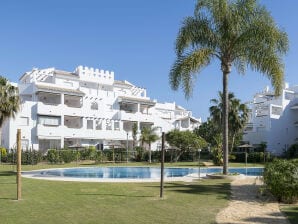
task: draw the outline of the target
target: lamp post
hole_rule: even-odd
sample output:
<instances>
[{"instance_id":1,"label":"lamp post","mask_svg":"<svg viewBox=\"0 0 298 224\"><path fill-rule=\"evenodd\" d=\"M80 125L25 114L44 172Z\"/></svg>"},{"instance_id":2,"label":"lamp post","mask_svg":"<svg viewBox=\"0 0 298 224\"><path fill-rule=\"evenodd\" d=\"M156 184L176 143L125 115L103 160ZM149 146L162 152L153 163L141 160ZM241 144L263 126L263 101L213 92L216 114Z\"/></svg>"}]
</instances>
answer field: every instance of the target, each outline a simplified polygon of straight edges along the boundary
<instances>
[{"instance_id":1,"label":"lamp post","mask_svg":"<svg viewBox=\"0 0 298 224\"><path fill-rule=\"evenodd\" d=\"M247 148L245 148L245 164L246 176L247 174Z\"/></svg>"},{"instance_id":2,"label":"lamp post","mask_svg":"<svg viewBox=\"0 0 298 224\"><path fill-rule=\"evenodd\" d=\"M126 162L128 163L128 132L125 134L127 134L126 145L127 158L126 159L127 161Z\"/></svg>"},{"instance_id":3,"label":"lamp post","mask_svg":"<svg viewBox=\"0 0 298 224\"><path fill-rule=\"evenodd\" d=\"M200 155L201 149L198 149L198 157L199 155L198 160L198 177L200 180Z\"/></svg>"}]
</instances>

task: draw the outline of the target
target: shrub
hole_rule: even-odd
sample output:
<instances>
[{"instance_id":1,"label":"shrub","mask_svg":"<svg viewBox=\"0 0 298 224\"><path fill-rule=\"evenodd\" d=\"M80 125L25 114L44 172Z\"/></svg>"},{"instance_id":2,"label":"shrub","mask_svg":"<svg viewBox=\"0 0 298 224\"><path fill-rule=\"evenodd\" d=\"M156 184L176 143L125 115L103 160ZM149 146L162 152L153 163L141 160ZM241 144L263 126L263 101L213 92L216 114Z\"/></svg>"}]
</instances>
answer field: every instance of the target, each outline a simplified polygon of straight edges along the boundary
<instances>
[{"instance_id":1,"label":"shrub","mask_svg":"<svg viewBox=\"0 0 298 224\"><path fill-rule=\"evenodd\" d=\"M27 151L22 151L21 157L22 155L22 161L21 159L22 164L27 165L29 164L34 165L42 161L42 155L40 151L32 150L25 150Z\"/></svg>"},{"instance_id":2,"label":"shrub","mask_svg":"<svg viewBox=\"0 0 298 224\"><path fill-rule=\"evenodd\" d=\"M56 163L60 162L59 158L59 154L57 150L55 149L49 149L46 156L47 161L51 163Z\"/></svg>"},{"instance_id":3,"label":"shrub","mask_svg":"<svg viewBox=\"0 0 298 224\"><path fill-rule=\"evenodd\" d=\"M135 148L135 152L136 150L135 156L135 160L138 162L143 161L144 157L143 159L144 155L144 151L143 147L138 147L140 146L136 147Z\"/></svg>"},{"instance_id":4,"label":"shrub","mask_svg":"<svg viewBox=\"0 0 298 224\"><path fill-rule=\"evenodd\" d=\"M276 160L271 163L266 164L264 174L264 181L267 187L272 194L280 201L287 203L294 203L298 198L298 160L286 161L288 160Z\"/></svg>"},{"instance_id":5,"label":"shrub","mask_svg":"<svg viewBox=\"0 0 298 224\"><path fill-rule=\"evenodd\" d=\"M60 150L60 160L65 163L69 163L73 161L76 161L80 156L80 152L79 152L75 150L74 151L69 149L64 149L66 150Z\"/></svg>"},{"instance_id":6,"label":"shrub","mask_svg":"<svg viewBox=\"0 0 298 224\"><path fill-rule=\"evenodd\" d=\"M83 160L95 160L96 158L96 150L95 146L89 146L89 147L84 149L81 151L80 152L80 156L82 157L79 157Z\"/></svg>"},{"instance_id":7,"label":"shrub","mask_svg":"<svg viewBox=\"0 0 298 224\"><path fill-rule=\"evenodd\" d=\"M294 144L292 145L288 148L289 149L285 151L283 155L287 158L291 159L292 158L298 158L298 144Z\"/></svg>"},{"instance_id":8,"label":"shrub","mask_svg":"<svg viewBox=\"0 0 298 224\"><path fill-rule=\"evenodd\" d=\"M264 155L265 157L265 161L267 162L272 161L272 159L269 152L266 153L262 152L250 152L248 153L247 154L247 162L250 163L257 163L264 162ZM229 159L234 162L245 162L245 152L233 152L232 154L231 152Z\"/></svg>"},{"instance_id":9,"label":"shrub","mask_svg":"<svg viewBox=\"0 0 298 224\"><path fill-rule=\"evenodd\" d=\"M220 148L214 147L216 148L212 148L212 155L213 155L212 159L214 164L217 165L222 165L223 163L223 153L221 148Z\"/></svg>"},{"instance_id":10,"label":"shrub","mask_svg":"<svg viewBox=\"0 0 298 224\"><path fill-rule=\"evenodd\" d=\"M7 160L7 150L5 148L1 147L0 150L0 157L1 161L0 162L6 162Z\"/></svg>"}]
</instances>

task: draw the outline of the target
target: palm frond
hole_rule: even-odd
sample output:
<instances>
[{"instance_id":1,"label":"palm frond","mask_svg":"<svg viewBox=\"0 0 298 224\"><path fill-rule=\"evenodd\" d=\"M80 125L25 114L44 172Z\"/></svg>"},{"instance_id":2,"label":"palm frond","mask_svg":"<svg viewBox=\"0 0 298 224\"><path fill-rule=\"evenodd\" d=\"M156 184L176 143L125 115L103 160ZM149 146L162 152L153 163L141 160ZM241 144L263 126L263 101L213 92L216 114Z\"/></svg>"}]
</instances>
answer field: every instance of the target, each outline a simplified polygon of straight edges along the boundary
<instances>
[{"instance_id":1,"label":"palm frond","mask_svg":"<svg viewBox=\"0 0 298 224\"><path fill-rule=\"evenodd\" d=\"M171 69L169 77L171 87L173 90L177 90L180 85L181 84L186 97L186 99L190 97L192 93L194 80L195 78L194 74L198 72L209 64L212 57L213 50L206 48L204 49L200 49L193 52L186 54L188 55L178 57Z\"/></svg>"}]
</instances>

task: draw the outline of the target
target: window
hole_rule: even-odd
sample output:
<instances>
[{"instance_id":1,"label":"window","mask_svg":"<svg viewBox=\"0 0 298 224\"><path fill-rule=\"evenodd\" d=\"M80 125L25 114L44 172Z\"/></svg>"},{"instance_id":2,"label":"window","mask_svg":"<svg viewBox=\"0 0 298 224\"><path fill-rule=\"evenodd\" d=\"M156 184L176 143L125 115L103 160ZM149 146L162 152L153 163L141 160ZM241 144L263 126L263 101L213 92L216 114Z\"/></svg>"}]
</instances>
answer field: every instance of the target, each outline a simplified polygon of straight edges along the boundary
<instances>
[{"instance_id":1,"label":"window","mask_svg":"<svg viewBox=\"0 0 298 224\"><path fill-rule=\"evenodd\" d=\"M110 120L106 120L106 130L112 130L112 124Z\"/></svg>"},{"instance_id":2,"label":"window","mask_svg":"<svg viewBox=\"0 0 298 224\"><path fill-rule=\"evenodd\" d=\"M28 150L29 148L29 140L27 139L21 139L21 148L24 150Z\"/></svg>"},{"instance_id":3,"label":"window","mask_svg":"<svg viewBox=\"0 0 298 224\"><path fill-rule=\"evenodd\" d=\"M102 130L102 121L101 120L97 120L96 123L96 130Z\"/></svg>"},{"instance_id":4,"label":"window","mask_svg":"<svg viewBox=\"0 0 298 224\"><path fill-rule=\"evenodd\" d=\"M98 110L98 103L96 102L92 102L91 105L91 110Z\"/></svg>"},{"instance_id":5,"label":"window","mask_svg":"<svg viewBox=\"0 0 298 224\"><path fill-rule=\"evenodd\" d=\"M283 108L279 107L272 106L272 114L275 115L281 115L282 113L282 109Z\"/></svg>"},{"instance_id":6,"label":"window","mask_svg":"<svg viewBox=\"0 0 298 224\"><path fill-rule=\"evenodd\" d=\"M93 120L87 120L87 129L93 129Z\"/></svg>"},{"instance_id":7,"label":"window","mask_svg":"<svg viewBox=\"0 0 298 224\"><path fill-rule=\"evenodd\" d=\"M28 126L29 124L29 118L27 117L20 117L20 124L18 125L23 126Z\"/></svg>"},{"instance_id":8,"label":"window","mask_svg":"<svg viewBox=\"0 0 298 224\"><path fill-rule=\"evenodd\" d=\"M288 100L293 100L295 98L295 94L290 92L285 92L285 99Z\"/></svg>"},{"instance_id":9,"label":"window","mask_svg":"<svg viewBox=\"0 0 298 224\"><path fill-rule=\"evenodd\" d=\"M38 124L41 124L47 126L59 126L60 124L60 117L52 116L39 116L38 119Z\"/></svg>"},{"instance_id":10,"label":"window","mask_svg":"<svg viewBox=\"0 0 298 224\"><path fill-rule=\"evenodd\" d=\"M114 124L114 130L120 130L120 122L119 121L115 121Z\"/></svg>"}]
</instances>

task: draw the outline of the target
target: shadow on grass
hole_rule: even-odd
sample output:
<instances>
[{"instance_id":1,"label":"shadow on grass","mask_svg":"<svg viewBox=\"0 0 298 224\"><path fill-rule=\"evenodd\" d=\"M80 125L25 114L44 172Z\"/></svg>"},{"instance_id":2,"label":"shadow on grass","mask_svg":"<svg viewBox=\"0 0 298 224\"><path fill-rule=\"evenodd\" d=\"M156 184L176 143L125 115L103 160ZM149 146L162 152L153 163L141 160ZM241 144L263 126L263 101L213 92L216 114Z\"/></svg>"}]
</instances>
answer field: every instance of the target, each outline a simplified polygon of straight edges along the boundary
<instances>
[{"instance_id":1,"label":"shadow on grass","mask_svg":"<svg viewBox=\"0 0 298 224\"><path fill-rule=\"evenodd\" d=\"M253 217L244 219L244 221L251 223L256 223L269 224L286 223L284 216L283 217L282 213L272 213L267 215L269 215L269 217Z\"/></svg>"},{"instance_id":2,"label":"shadow on grass","mask_svg":"<svg viewBox=\"0 0 298 224\"><path fill-rule=\"evenodd\" d=\"M7 179L1 180L0 185L12 184L16 184L16 180L15 179L11 179L11 177L16 176L16 173L12 171L0 171L0 178L7 177Z\"/></svg>"},{"instance_id":3,"label":"shadow on grass","mask_svg":"<svg viewBox=\"0 0 298 224\"><path fill-rule=\"evenodd\" d=\"M228 198L230 194L230 184L228 183L220 183L212 185L210 184L197 184L189 183L191 184L179 183L166 183L164 189L168 191L174 191L180 193L195 194L195 195L199 194L203 195L220 194L225 195L225 198Z\"/></svg>"},{"instance_id":4,"label":"shadow on grass","mask_svg":"<svg viewBox=\"0 0 298 224\"><path fill-rule=\"evenodd\" d=\"M164 191L167 192L173 192L186 194L201 195L218 195L218 198L229 199L231 194L230 187L230 183L222 183L206 184L196 183L176 182L172 182L168 183L165 183L164 187ZM146 186L149 187L157 187L159 188L161 186Z\"/></svg>"},{"instance_id":5,"label":"shadow on grass","mask_svg":"<svg viewBox=\"0 0 298 224\"><path fill-rule=\"evenodd\" d=\"M121 197L125 197L140 198L152 198L155 196L151 196L137 195L133 195L117 194L103 194L99 193L95 194L93 193L91 194L76 194L74 195L83 196L110 196Z\"/></svg>"},{"instance_id":6,"label":"shadow on grass","mask_svg":"<svg viewBox=\"0 0 298 224\"><path fill-rule=\"evenodd\" d=\"M281 206L281 208L282 212L286 215L291 224L295 224L298 223L298 204L293 205Z\"/></svg>"},{"instance_id":7,"label":"shadow on grass","mask_svg":"<svg viewBox=\"0 0 298 224\"><path fill-rule=\"evenodd\" d=\"M11 176L15 176L17 174L15 172L11 171L0 171L0 177L2 177L7 176L7 177Z\"/></svg>"},{"instance_id":8,"label":"shadow on grass","mask_svg":"<svg viewBox=\"0 0 298 224\"><path fill-rule=\"evenodd\" d=\"M18 199L16 197L12 198L6 197L7 198L3 197L1 198L0 196L0 200L6 200L11 201L15 201Z\"/></svg>"}]
</instances>

